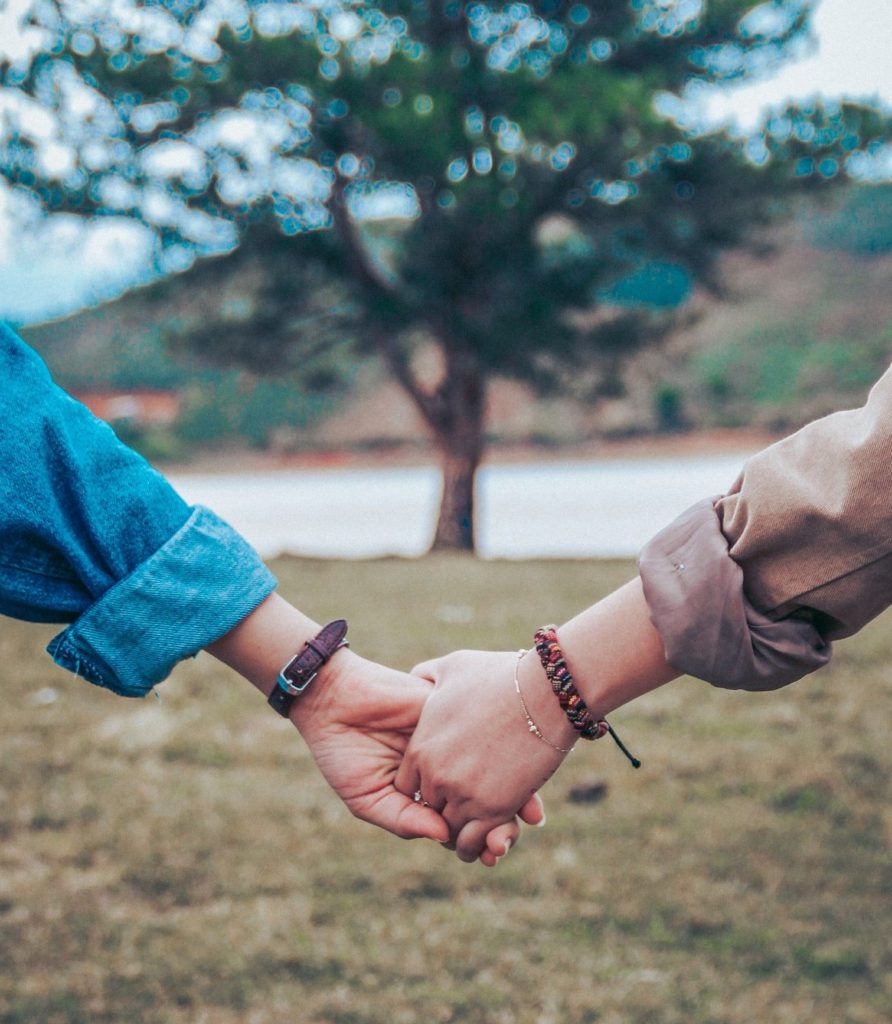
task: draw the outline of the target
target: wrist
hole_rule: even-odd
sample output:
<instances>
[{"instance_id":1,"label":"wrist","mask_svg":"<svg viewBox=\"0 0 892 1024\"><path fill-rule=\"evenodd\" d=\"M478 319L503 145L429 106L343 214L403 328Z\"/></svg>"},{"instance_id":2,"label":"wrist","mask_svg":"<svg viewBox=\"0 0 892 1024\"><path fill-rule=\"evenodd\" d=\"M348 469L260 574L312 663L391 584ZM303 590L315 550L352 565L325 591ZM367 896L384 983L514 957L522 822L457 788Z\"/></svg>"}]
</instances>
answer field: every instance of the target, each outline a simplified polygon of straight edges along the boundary
<instances>
[{"instance_id":1,"label":"wrist","mask_svg":"<svg viewBox=\"0 0 892 1024\"><path fill-rule=\"evenodd\" d=\"M208 651L247 679L267 698L277 686L280 672L320 631L320 625L274 593L228 633L208 647ZM335 651L321 667L304 692L294 697L287 717L302 731L322 701L333 699L332 691L340 689L349 678L353 683L363 661L345 647Z\"/></svg>"},{"instance_id":2,"label":"wrist","mask_svg":"<svg viewBox=\"0 0 892 1024\"><path fill-rule=\"evenodd\" d=\"M605 717L629 702L677 677L679 673L666 662L661 638L652 624L640 579L636 578L558 628L557 635L579 693L594 715Z\"/></svg>"},{"instance_id":3,"label":"wrist","mask_svg":"<svg viewBox=\"0 0 892 1024\"><path fill-rule=\"evenodd\" d=\"M521 713L525 704L529 719L537 726L544 739L552 746L566 750L572 748L578 738L578 734L563 711L548 679L543 666L535 649L530 649L520 658L516 666L516 677L522 700Z\"/></svg>"},{"instance_id":4,"label":"wrist","mask_svg":"<svg viewBox=\"0 0 892 1024\"><path fill-rule=\"evenodd\" d=\"M282 717L289 717L292 705L316 679L320 671L338 650L348 646L346 637L348 625L345 619L337 619L328 623L299 649L279 671L276 683L268 697L268 705Z\"/></svg>"},{"instance_id":5,"label":"wrist","mask_svg":"<svg viewBox=\"0 0 892 1024\"><path fill-rule=\"evenodd\" d=\"M547 625L537 629L534 636L534 645L549 681L568 720L581 738L595 740L609 734L634 767L639 768L642 762L630 752L603 715L596 715L578 690L555 626ZM531 729L535 731L531 722Z\"/></svg>"},{"instance_id":6,"label":"wrist","mask_svg":"<svg viewBox=\"0 0 892 1024\"><path fill-rule=\"evenodd\" d=\"M267 697L275 686L279 671L298 650L319 631L319 625L276 594L272 594L230 631L206 648L210 653L242 675Z\"/></svg>"},{"instance_id":7,"label":"wrist","mask_svg":"<svg viewBox=\"0 0 892 1024\"><path fill-rule=\"evenodd\" d=\"M365 660L347 647L342 647L336 651L319 670L316 676L306 690L293 700L287 717L303 736L322 708L337 703L340 699L339 695L352 685L354 688L360 685L357 681L362 674Z\"/></svg>"}]
</instances>

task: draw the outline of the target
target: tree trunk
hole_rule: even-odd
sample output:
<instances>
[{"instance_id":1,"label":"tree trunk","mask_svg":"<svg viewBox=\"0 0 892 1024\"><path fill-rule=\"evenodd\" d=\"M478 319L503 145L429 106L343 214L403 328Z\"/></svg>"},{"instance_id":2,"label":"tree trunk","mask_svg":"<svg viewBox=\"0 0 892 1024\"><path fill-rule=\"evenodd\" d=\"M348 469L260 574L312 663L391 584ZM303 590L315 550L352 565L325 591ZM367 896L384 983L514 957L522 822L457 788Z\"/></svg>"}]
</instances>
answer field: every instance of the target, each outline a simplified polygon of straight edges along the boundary
<instances>
[{"instance_id":1,"label":"tree trunk","mask_svg":"<svg viewBox=\"0 0 892 1024\"><path fill-rule=\"evenodd\" d=\"M387 361L397 380L413 400L432 433L441 458L443 474L443 488L436 532L431 547L432 551L455 550L474 552L475 476L482 456L486 381L480 358L473 348L459 342L444 329L431 329L431 335L439 347L443 360L443 375L434 390L426 389L415 376L406 353L385 329L376 332L377 347Z\"/></svg>"},{"instance_id":2,"label":"tree trunk","mask_svg":"<svg viewBox=\"0 0 892 1024\"><path fill-rule=\"evenodd\" d=\"M442 450L443 489L436 531L431 550L435 551L450 550L474 551L475 477L480 460L479 444L466 451Z\"/></svg>"},{"instance_id":3,"label":"tree trunk","mask_svg":"<svg viewBox=\"0 0 892 1024\"><path fill-rule=\"evenodd\" d=\"M372 304L401 312L394 322L373 320L367 326L400 385L407 391L432 431L442 460L443 488L437 526L431 550L474 551L475 479L483 448L485 376L479 355L454 329L452 311L444 318L442 311L402 309L393 283L374 260L358 235L356 223L350 215L342 187L333 206L335 224L349 258L352 276L371 298ZM444 367L442 379L433 391L423 385L413 371L408 353L400 344L398 324L412 320L426 323L442 354Z\"/></svg>"},{"instance_id":4,"label":"tree trunk","mask_svg":"<svg viewBox=\"0 0 892 1024\"><path fill-rule=\"evenodd\" d=\"M470 352L447 354L446 374L439 390L440 405L439 414L429 419L442 460L443 486L437 526L431 550L438 551L447 550L474 551L475 476L482 457L485 386L482 370L476 358Z\"/></svg>"}]
</instances>

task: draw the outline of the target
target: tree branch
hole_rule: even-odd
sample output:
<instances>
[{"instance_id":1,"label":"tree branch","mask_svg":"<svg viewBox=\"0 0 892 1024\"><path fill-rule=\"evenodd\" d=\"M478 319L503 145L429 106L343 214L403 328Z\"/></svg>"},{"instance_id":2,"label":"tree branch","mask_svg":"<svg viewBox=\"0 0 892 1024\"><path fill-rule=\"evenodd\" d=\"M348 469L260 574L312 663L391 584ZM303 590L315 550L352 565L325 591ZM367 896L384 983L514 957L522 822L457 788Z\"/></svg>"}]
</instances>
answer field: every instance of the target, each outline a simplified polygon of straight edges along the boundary
<instances>
[{"instance_id":1,"label":"tree branch","mask_svg":"<svg viewBox=\"0 0 892 1024\"><path fill-rule=\"evenodd\" d=\"M436 392L432 393L424 389L412 370L409 357L396 338L383 327L373 328L374 346L381 354L395 378L408 394L429 426L436 432L442 428L445 411L441 396Z\"/></svg>"},{"instance_id":2,"label":"tree branch","mask_svg":"<svg viewBox=\"0 0 892 1024\"><path fill-rule=\"evenodd\" d=\"M349 272L360 288L375 297L383 298L393 307L405 305L399 293L399 285L388 278L375 263L358 234L356 224L350 215L347 205L344 185L339 183L334 196L333 207L334 227L346 250ZM374 348L379 351L399 384L404 388L427 423L436 431L442 427L445 411L443 402L436 392L431 393L422 386L413 372L408 355L397 339L396 332L384 323L378 323L366 328L371 330ZM407 322L412 322L413 317L407 315Z\"/></svg>"},{"instance_id":3,"label":"tree branch","mask_svg":"<svg viewBox=\"0 0 892 1024\"><path fill-rule=\"evenodd\" d=\"M399 288L377 265L359 236L356 224L349 212L343 183L339 183L333 196L332 209L334 227L346 250L350 274L362 288L376 296L385 296L393 304L399 301Z\"/></svg>"}]
</instances>

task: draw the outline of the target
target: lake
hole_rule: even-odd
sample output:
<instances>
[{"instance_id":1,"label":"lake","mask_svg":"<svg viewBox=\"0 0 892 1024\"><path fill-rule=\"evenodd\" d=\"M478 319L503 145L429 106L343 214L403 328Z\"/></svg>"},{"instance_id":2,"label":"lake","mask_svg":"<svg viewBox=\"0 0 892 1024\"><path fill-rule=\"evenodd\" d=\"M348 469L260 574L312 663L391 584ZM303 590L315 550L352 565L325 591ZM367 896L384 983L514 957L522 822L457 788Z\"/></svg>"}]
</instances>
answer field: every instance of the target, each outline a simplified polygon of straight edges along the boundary
<instances>
[{"instance_id":1,"label":"lake","mask_svg":"<svg viewBox=\"0 0 892 1024\"><path fill-rule=\"evenodd\" d=\"M633 557L646 540L697 499L725 491L732 484L750 450L710 455L485 465L478 475L478 554L491 558L574 557ZM266 558L285 552L324 557L362 558L389 555L417 556L426 550L432 537L440 490L440 473L433 467L402 467L274 470L231 474L171 474L171 480L188 502L208 505L238 529Z\"/></svg>"}]
</instances>

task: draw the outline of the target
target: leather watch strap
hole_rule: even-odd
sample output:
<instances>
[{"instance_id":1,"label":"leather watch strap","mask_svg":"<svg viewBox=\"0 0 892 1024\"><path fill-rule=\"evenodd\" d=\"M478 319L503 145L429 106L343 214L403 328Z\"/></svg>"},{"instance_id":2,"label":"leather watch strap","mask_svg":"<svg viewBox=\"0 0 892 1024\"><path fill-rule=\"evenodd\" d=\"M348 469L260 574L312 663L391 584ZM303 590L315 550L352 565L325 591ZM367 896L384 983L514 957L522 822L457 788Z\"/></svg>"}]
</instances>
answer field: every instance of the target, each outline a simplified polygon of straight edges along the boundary
<instances>
[{"instance_id":1,"label":"leather watch strap","mask_svg":"<svg viewBox=\"0 0 892 1024\"><path fill-rule=\"evenodd\" d=\"M345 638L348 626L346 620L340 619L327 623L315 637L305 643L303 648L282 668L275 685L268 698L269 705L283 717L288 717L293 700L307 688L323 665L328 661L337 650L349 645Z\"/></svg>"}]
</instances>

